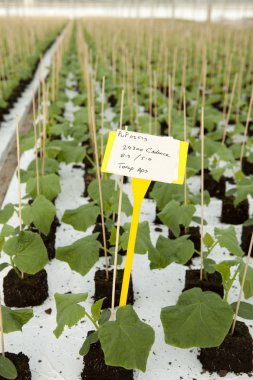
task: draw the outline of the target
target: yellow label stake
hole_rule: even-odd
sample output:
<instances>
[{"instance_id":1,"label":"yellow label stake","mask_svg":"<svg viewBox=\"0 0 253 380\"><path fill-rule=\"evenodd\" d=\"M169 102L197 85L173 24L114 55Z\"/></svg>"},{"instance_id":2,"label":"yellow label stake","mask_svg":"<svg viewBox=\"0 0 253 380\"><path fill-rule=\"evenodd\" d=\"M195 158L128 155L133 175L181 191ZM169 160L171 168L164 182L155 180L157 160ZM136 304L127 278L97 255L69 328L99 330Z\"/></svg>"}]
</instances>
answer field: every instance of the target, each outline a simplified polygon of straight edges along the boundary
<instances>
[{"instance_id":1,"label":"yellow label stake","mask_svg":"<svg viewBox=\"0 0 253 380\"><path fill-rule=\"evenodd\" d=\"M132 178L132 186L134 203L133 208L132 218L129 236L127 251L125 266L122 287L120 301L120 306L125 306L127 301L128 292L131 272L134 254L138 226L140 211L142 202L150 184L152 180L146 180L142 179Z\"/></svg>"}]
</instances>

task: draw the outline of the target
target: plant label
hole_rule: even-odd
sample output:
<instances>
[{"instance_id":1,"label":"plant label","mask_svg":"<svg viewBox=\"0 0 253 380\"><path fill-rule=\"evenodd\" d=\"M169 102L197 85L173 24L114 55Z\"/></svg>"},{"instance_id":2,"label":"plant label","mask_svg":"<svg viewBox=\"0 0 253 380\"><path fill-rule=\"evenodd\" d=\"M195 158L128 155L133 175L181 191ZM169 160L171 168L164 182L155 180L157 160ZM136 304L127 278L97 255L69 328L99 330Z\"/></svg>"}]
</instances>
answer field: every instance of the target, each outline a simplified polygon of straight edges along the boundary
<instances>
[{"instance_id":1,"label":"plant label","mask_svg":"<svg viewBox=\"0 0 253 380\"><path fill-rule=\"evenodd\" d=\"M122 130L110 132L101 171L111 173L123 176L169 183L183 184L185 175L185 171L188 147L188 143L177 140L171 137L158 136Z\"/></svg>"}]
</instances>

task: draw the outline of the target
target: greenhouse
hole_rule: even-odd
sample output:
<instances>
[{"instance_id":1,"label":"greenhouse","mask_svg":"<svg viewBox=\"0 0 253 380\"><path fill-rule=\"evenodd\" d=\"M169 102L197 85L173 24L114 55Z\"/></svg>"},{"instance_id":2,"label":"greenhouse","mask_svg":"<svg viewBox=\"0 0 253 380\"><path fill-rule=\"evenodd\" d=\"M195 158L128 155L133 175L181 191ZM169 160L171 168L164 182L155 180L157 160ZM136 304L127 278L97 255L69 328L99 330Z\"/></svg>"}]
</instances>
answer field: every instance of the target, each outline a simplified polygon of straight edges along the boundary
<instances>
[{"instance_id":1,"label":"greenhouse","mask_svg":"<svg viewBox=\"0 0 253 380\"><path fill-rule=\"evenodd\" d=\"M114 0L52 0L0 1L0 379L35 380L220 380L247 380L253 377L253 4L251 0L192 0L188 1Z\"/></svg>"}]
</instances>

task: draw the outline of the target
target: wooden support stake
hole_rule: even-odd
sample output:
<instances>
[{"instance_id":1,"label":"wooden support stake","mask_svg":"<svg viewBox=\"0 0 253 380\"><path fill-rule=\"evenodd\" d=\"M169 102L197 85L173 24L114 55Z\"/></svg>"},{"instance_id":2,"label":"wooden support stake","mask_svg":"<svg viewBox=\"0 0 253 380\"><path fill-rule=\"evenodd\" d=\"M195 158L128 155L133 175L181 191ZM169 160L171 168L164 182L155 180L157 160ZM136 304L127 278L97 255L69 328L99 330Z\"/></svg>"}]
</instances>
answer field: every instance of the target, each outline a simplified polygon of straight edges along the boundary
<instances>
[{"instance_id":1,"label":"wooden support stake","mask_svg":"<svg viewBox=\"0 0 253 380\"><path fill-rule=\"evenodd\" d=\"M106 272L106 279L109 280L108 263L107 247L106 242L106 236L105 227L104 214L103 201L102 186L100 172L99 162L97 144L96 133L95 118L93 104L90 109L91 111L91 117L92 125L91 123L92 128L94 143L94 148L96 167L96 171L98 183L99 193L100 207L101 217L102 231L105 260Z\"/></svg>"},{"instance_id":2,"label":"wooden support stake","mask_svg":"<svg viewBox=\"0 0 253 380\"><path fill-rule=\"evenodd\" d=\"M204 279L203 278L203 239L204 227L203 229L204 223L204 107L202 107L201 110L201 227L201 243L200 256L201 260L200 273L200 280Z\"/></svg>"},{"instance_id":3,"label":"wooden support stake","mask_svg":"<svg viewBox=\"0 0 253 380\"><path fill-rule=\"evenodd\" d=\"M16 134L17 152L17 166L18 184L18 201L19 207L18 211L19 219L19 228L21 232L22 230L22 220L21 201L21 188L20 169L20 146L19 129L19 125L18 116L16 116Z\"/></svg>"},{"instance_id":4,"label":"wooden support stake","mask_svg":"<svg viewBox=\"0 0 253 380\"><path fill-rule=\"evenodd\" d=\"M3 324L3 320L2 305L1 294L0 297L0 325L1 341L1 349L2 355L4 358L5 354L5 350L4 337Z\"/></svg>"},{"instance_id":5,"label":"wooden support stake","mask_svg":"<svg viewBox=\"0 0 253 380\"><path fill-rule=\"evenodd\" d=\"M237 303L236 309L232 326L231 333L233 335L235 328L239 310L242 296L243 291L245 283L249 265L251 254L253 243L253 232L252 234L248 252L246 262L244 269L241 285Z\"/></svg>"},{"instance_id":6,"label":"wooden support stake","mask_svg":"<svg viewBox=\"0 0 253 380\"><path fill-rule=\"evenodd\" d=\"M244 131L244 140L241 147L240 158L240 164L242 168L242 162L244 154L245 147L246 143L246 139L248 132L249 123L251 119L251 114L253 102L253 85L252 88L250 102L249 107L247 115L246 123Z\"/></svg>"},{"instance_id":7,"label":"wooden support stake","mask_svg":"<svg viewBox=\"0 0 253 380\"><path fill-rule=\"evenodd\" d=\"M172 105L172 82L171 75L169 75L168 78L168 136L171 136L171 123Z\"/></svg>"},{"instance_id":8,"label":"wooden support stake","mask_svg":"<svg viewBox=\"0 0 253 380\"><path fill-rule=\"evenodd\" d=\"M33 94L33 117L34 135L35 155L36 171L36 183L37 195L41 194L40 193L39 176L39 172L38 157L37 142L37 138L36 113L36 109L34 91Z\"/></svg>"},{"instance_id":9,"label":"wooden support stake","mask_svg":"<svg viewBox=\"0 0 253 380\"><path fill-rule=\"evenodd\" d=\"M228 112L226 118L224 129L222 141L222 144L226 143L225 142L227 131L229 121L232 108L234 96L237 80L238 74L236 74L234 79L232 91L231 96Z\"/></svg>"},{"instance_id":10,"label":"wooden support stake","mask_svg":"<svg viewBox=\"0 0 253 380\"><path fill-rule=\"evenodd\" d=\"M104 152L104 112L105 94L105 76L103 76L102 83L102 94L101 111L101 164L102 164ZM101 177L103 178L103 173L101 173Z\"/></svg>"}]
</instances>

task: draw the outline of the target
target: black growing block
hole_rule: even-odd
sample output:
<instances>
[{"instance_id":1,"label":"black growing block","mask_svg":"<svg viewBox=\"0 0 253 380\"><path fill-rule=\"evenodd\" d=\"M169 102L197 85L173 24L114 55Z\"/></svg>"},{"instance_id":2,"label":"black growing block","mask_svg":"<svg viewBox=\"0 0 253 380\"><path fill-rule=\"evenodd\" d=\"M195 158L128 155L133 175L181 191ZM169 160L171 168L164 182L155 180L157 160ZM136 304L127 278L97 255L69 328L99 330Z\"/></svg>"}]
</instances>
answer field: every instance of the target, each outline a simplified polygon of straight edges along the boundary
<instances>
[{"instance_id":1,"label":"black growing block","mask_svg":"<svg viewBox=\"0 0 253 380\"><path fill-rule=\"evenodd\" d=\"M151 199L150 196L150 194L153 189L155 183L153 180L147 190L146 194L145 195L145 199Z\"/></svg>"},{"instance_id":2,"label":"black growing block","mask_svg":"<svg viewBox=\"0 0 253 380\"><path fill-rule=\"evenodd\" d=\"M234 196L231 196L223 198L222 205L221 221L222 223L226 223L236 225L244 223L248 218L249 220L249 204L247 199L241 202L236 206L234 204Z\"/></svg>"},{"instance_id":3,"label":"black growing block","mask_svg":"<svg viewBox=\"0 0 253 380\"><path fill-rule=\"evenodd\" d=\"M242 162L242 167L241 167L244 174L247 175L252 175L253 173L253 163L249 162L246 157L243 157Z\"/></svg>"},{"instance_id":4,"label":"black growing block","mask_svg":"<svg viewBox=\"0 0 253 380\"><path fill-rule=\"evenodd\" d=\"M17 354L6 352L5 355L5 357L12 361L16 368L18 375L15 380L31 380L31 373L29 365L29 359L26 355L21 352L18 354ZM0 380L5 380L7 379L1 376L0 375Z\"/></svg>"},{"instance_id":5,"label":"black growing block","mask_svg":"<svg viewBox=\"0 0 253 380\"><path fill-rule=\"evenodd\" d=\"M253 369L253 349L252 338L249 332L248 328L243 322L237 321L236 323L235 330L233 335L229 332L222 344L218 347L201 349L200 354L198 358L202 364L204 370L211 372L218 372L222 371L223 375L227 372L244 373L250 373Z\"/></svg>"},{"instance_id":6,"label":"black growing block","mask_svg":"<svg viewBox=\"0 0 253 380\"><path fill-rule=\"evenodd\" d=\"M241 247L245 254L247 254L249 249L251 237L253 230L253 226L243 226L242 228L241 243ZM251 252L251 256L253 256L253 249Z\"/></svg>"},{"instance_id":7,"label":"black growing block","mask_svg":"<svg viewBox=\"0 0 253 380\"><path fill-rule=\"evenodd\" d=\"M225 196L225 192L226 184L225 178L223 175L219 180L219 181L214 180L209 170L205 169L204 176L204 187L209 193L211 197L215 197L219 199L221 199Z\"/></svg>"},{"instance_id":8,"label":"black growing block","mask_svg":"<svg viewBox=\"0 0 253 380\"><path fill-rule=\"evenodd\" d=\"M6 306L11 307L23 307L36 306L40 305L47 299L48 295L48 289L47 274L44 269L34 275L29 275L25 274L23 279L19 278L14 269L11 269L6 276L3 281L4 299Z\"/></svg>"},{"instance_id":9,"label":"black growing block","mask_svg":"<svg viewBox=\"0 0 253 380\"><path fill-rule=\"evenodd\" d=\"M105 364L104 354L101 348L100 341L92 344L89 351L87 355L83 357L84 368L81 374L81 379L86 380L133 380L133 370L128 370L124 368L120 367L109 366ZM91 331L87 333L89 335L93 332Z\"/></svg>"},{"instance_id":10,"label":"black growing block","mask_svg":"<svg viewBox=\"0 0 253 380\"><path fill-rule=\"evenodd\" d=\"M111 306L112 289L113 275L113 270L109 270L109 280L106 279L106 270L98 270L95 274L95 290L94 301L98 300L105 297L106 298L103 303L103 308L110 308ZM121 290L124 270L117 270L117 274L115 294L115 306L119 305ZM134 301L134 297L132 279L131 275L130 279L127 303L133 305Z\"/></svg>"},{"instance_id":11,"label":"black growing block","mask_svg":"<svg viewBox=\"0 0 253 380\"><path fill-rule=\"evenodd\" d=\"M206 273L207 279L203 278L204 279L200 280L200 270L198 269L189 269L191 270L186 270L185 279L185 287L183 291L189 290L193 288L197 287L202 289L202 291L210 291L214 292L218 294L223 298L224 294L224 291L222 283L222 278L220 274L221 273L216 272L212 274Z\"/></svg>"}]
</instances>

